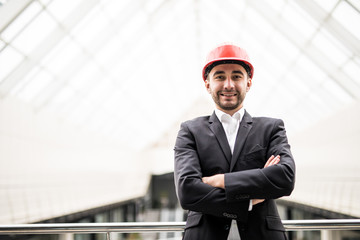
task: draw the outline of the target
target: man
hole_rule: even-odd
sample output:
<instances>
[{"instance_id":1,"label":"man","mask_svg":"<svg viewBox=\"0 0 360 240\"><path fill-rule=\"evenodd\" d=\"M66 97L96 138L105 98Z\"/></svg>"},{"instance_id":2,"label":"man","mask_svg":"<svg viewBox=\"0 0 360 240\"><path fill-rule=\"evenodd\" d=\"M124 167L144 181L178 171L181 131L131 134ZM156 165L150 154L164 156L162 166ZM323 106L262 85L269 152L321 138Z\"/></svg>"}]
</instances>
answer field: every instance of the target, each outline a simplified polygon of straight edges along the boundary
<instances>
[{"instance_id":1,"label":"man","mask_svg":"<svg viewBox=\"0 0 360 240\"><path fill-rule=\"evenodd\" d=\"M227 240L232 220L236 221L241 240L279 240L286 239L285 231L278 214L274 199L291 194L294 187L295 173L295 165L287 139L283 121L279 119L267 118L253 118L243 109L243 102L247 93L251 88L254 71L253 67L246 52L238 46L227 44L218 47L210 52L203 70L203 77L206 89L213 98L216 108L212 115L198 118L182 123L175 143L175 181L177 193L181 205L184 209L189 210L184 235L184 240Z\"/></svg>"}]
</instances>

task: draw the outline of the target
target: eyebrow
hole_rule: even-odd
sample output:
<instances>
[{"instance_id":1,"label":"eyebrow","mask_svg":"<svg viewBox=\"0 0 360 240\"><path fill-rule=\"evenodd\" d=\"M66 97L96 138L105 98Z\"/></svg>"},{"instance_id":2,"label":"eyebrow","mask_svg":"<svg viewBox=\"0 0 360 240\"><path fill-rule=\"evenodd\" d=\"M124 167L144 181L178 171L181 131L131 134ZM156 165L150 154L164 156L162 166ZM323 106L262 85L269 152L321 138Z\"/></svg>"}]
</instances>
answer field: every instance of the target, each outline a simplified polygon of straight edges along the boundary
<instances>
[{"instance_id":1,"label":"eyebrow","mask_svg":"<svg viewBox=\"0 0 360 240\"><path fill-rule=\"evenodd\" d=\"M232 71L232 74L239 74L243 75L245 74L241 71L239 70L236 70ZM212 75L214 76L219 74L223 74L226 72L222 71L217 71Z\"/></svg>"},{"instance_id":2,"label":"eyebrow","mask_svg":"<svg viewBox=\"0 0 360 240\"><path fill-rule=\"evenodd\" d=\"M239 70L236 70L231 73L233 74L235 73L243 75L245 74L243 72Z\"/></svg>"}]
</instances>

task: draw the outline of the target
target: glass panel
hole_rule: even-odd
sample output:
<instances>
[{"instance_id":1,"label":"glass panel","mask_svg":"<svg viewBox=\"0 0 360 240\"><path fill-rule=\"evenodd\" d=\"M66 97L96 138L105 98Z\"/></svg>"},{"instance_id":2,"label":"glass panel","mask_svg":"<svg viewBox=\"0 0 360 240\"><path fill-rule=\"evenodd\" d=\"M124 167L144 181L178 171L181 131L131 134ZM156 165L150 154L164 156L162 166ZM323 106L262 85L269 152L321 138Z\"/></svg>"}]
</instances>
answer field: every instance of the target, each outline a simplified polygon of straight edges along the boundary
<instances>
[{"instance_id":1,"label":"glass panel","mask_svg":"<svg viewBox=\"0 0 360 240\"><path fill-rule=\"evenodd\" d=\"M40 65L43 65L47 67L49 61L51 61L55 58L58 58L58 54L60 54L66 46L70 44L72 41L72 40L69 36L65 36L55 45L54 46L44 57L41 62Z\"/></svg>"},{"instance_id":2,"label":"glass panel","mask_svg":"<svg viewBox=\"0 0 360 240\"><path fill-rule=\"evenodd\" d=\"M107 68L110 66L113 66L114 63L120 61L120 56L119 49L121 49L122 45L121 39L121 35L117 35L112 38L103 46L102 46L101 50L96 53L95 57L97 62Z\"/></svg>"},{"instance_id":3,"label":"glass panel","mask_svg":"<svg viewBox=\"0 0 360 240\"><path fill-rule=\"evenodd\" d=\"M47 57L42 61L42 64L55 74L60 74L66 69L65 67L69 64L70 64L74 62L78 55L83 54L83 53L80 48L80 46L76 45L72 40L68 39L65 41L60 45Z\"/></svg>"},{"instance_id":4,"label":"glass panel","mask_svg":"<svg viewBox=\"0 0 360 240\"><path fill-rule=\"evenodd\" d=\"M121 112L116 110L118 109L121 109L121 104L122 106L123 102L122 92L118 90L116 90L112 92L112 93L105 101L103 106L104 110L114 114L115 115L121 114L119 113Z\"/></svg>"},{"instance_id":5,"label":"glass panel","mask_svg":"<svg viewBox=\"0 0 360 240\"><path fill-rule=\"evenodd\" d=\"M28 6L2 33L1 32L1 36L5 41L9 42L14 39L15 36L24 28L28 25L31 21L42 9L41 5L36 2L34 2Z\"/></svg>"},{"instance_id":6,"label":"glass panel","mask_svg":"<svg viewBox=\"0 0 360 240\"><path fill-rule=\"evenodd\" d=\"M253 29L256 29L261 30L261 34L264 38L265 37L269 35L273 32L274 32L274 26L269 23L270 22L257 12L252 10L252 12L248 14L248 13L246 14L248 18L248 21L251 22Z\"/></svg>"},{"instance_id":7,"label":"glass panel","mask_svg":"<svg viewBox=\"0 0 360 240\"><path fill-rule=\"evenodd\" d=\"M349 62L343 67L343 71L347 74L355 81L360 85L360 77L359 79L360 73L360 60L359 58L357 62L355 57L355 60L353 60Z\"/></svg>"},{"instance_id":8,"label":"glass panel","mask_svg":"<svg viewBox=\"0 0 360 240\"><path fill-rule=\"evenodd\" d=\"M18 95L20 98L26 101L31 101L34 97L54 80L53 76L51 75L47 72L43 70L42 70L28 83L24 88Z\"/></svg>"},{"instance_id":9,"label":"glass panel","mask_svg":"<svg viewBox=\"0 0 360 240\"><path fill-rule=\"evenodd\" d=\"M326 103L320 93L322 89L321 88L317 91L313 91L308 97L308 101L309 105L311 105L316 109L319 111L315 111L311 114L319 115L317 117L321 116L322 114L322 117L324 113L329 113L331 109L329 108L329 104Z\"/></svg>"},{"instance_id":10,"label":"glass panel","mask_svg":"<svg viewBox=\"0 0 360 240\"><path fill-rule=\"evenodd\" d=\"M285 70L284 65L285 63L281 61L277 58L274 58L272 54L264 52L264 55L260 56L257 58L253 58L253 62L254 66L261 66L261 68L255 68L254 76L257 82L265 82L260 84L263 86L263 84L269 84L269 75L272 80L278 79L282 76L283 76Z\"/></svg>"},{"instance_id":11,"label":"glass panel","mask_svg":"<svg viewBox=\"0 0 360 240\"><path fill-rule=\"evenodd\" d=\"M103 111L102 107L97 109L94 109L94 112L87 122L87 127L88 127L93 130L97 131L101 131L102 127L105 123L105 125L112 124L108 113Z\"/></svg>"},{"instance_id":12,"label":"glass panel","mask_svg":"<svg viewBox=\"0 0 360 240\"><path fill-rule=\"evenodd\" d=\"M81 0L55 0L51 2L51 3L47 8L50 13L55 16L55 18L59 20L59 21L63 21L69 14L72 11L78 6Z\"/></svg>"},{"instance_id":13,"label":"glass panel","mask_svg":"<svg viewBox=\"0 0 360 240\"><path fill-rule=\"evenodd\" d=\"M117 19L121 15L128 10L127 7L130 7L130 4L135 3L130 0L121 0L123 1L115 0L110 0L112 1L108 1L103 4L103 10L109 18L113 18Z\"/></svg>"},{"instance_id":14,"label":"glass panel","mask_svg":"<svg viewBox=\"0 0 360 240\"><path fill-rule=\"evenodd\" d=\"M157 8L165 1L163 0L149 0L145 2L145 6L144 6L147 11L148 12L150 13L156 10L156 8Z\"/></svg>"},{"instance_id":15,"label":"glass panel","mask_svg":"<svg viewBox=\"0 0 360 240\"><path fill-rule=\"evenodd\" d=\"M15 96L21 91L22 91L27 84L41 71L40 67L36 66L27 74L26 74L24 78L19 81L18 82L12 90L11 88L10 94Z\"/></svg>"},{"instance_id":16,"label":"glass panel","mask_svg":"<svg viewBox=\"0 0 360 240\"><path fill-rule=\"evenodd\" d=\"M55 0L53 0L37 0L45 6L46 6L51 2Z\"/></svg>"},{"instance_id":17,"label":"glass panel","mask_svg":"<svg viewBox=\"0 0 360 240\"><path fill-rule=\"evenodd\" d=\"M343 25L349 32L353 34L359 39L360 39L360 29L358 25L353 23L360 23L360 14L352 7L345 1L342 1L338 6L333 13L333 17L338 21L343 24Z\"/></svg>"},{"instance_id":18,"label":"glass panel","mask_svg":"<svg viewBox=\"0 0 360 240\"><path fill-rule=\"evenodd\" d=\"M298 101L297 94L294 94L294 89L288 89L290 88L282 83L280 83L277 87L277 94L273 94L275 95L279 102L279 104L277 104L278 108L277 109L281 112L283 112L287 110L285 109L290 109L294 104L298 103ZM291 79L286 79L289 80Z\"/></svg>"},{"instance_id":19,"label":"glass panel","mask_svg":"<svg viewBox=\"0 0 360 240\"><path fill-rule=\"evenodd\" d=\"M70 81L69 84L74 87L74 89L81 91L86 91L93 86L93 82L98 80L101 79L102 74L100 73L99 68L94 62L90 61L87 64L81 68L73 77Z\"/></svg>"},{"instance_id":20,"label":"glass panel","mask_svg":"<svg viewBox=\"0 0 360 240\"><path fill-rule=\"evenodd\" d=\"M344 91L344 89L339 86L335 81L326 81L323 85L325 89L331 93L331 94L337 98L337 99L338 100L333 102L337 102L341 101L341 103L345 103L347 104L352 102L353 100L353 99L348 93ZM332 100L334 100L333 98Z\"/></svg>"},{"instance_id":21,"label":"glass panel","mask_svg":"<svg viewBox=\"0 0 360 240\"><path fill-rule=\"evenodd\" d=\"M88 101L89 100L94 103L96 103L103 102L107 95L111 94L111 92L114 86L108 81L102 79L95 88L93 88L88 97Z\"/></svg>"},{"instance_id":22,"label":"glass panel","mask_svg":"<svg viewBox=\"0 0 360 240\"><path fill-rule=\"evenodd\" d=\"M305 56L303 56L299 58L295 67L296 68L297 67L303 71L305 71L304 72L299 73L303 75L300 76L304 76L302 79L307 82L311 82L311 84L321 84L326 77L326 73L323 71L316 65L307 57Z\"/></svg>"},{"instance_id":23,"label":"glass panel","mask_svg":"<svg viewBox=\"0 0 360 240\"><path fill-rule=\"evenodd\" d=\"M27 55L36 47L40 44L44 44L43 42L44 38L48 36L54 29L56 26L56 24L53 19L49 16L47 12L42 12L13 42L14 47L20 49Z\"/></svg>"},{"instance_id":24,"label":"glass panel","mask_svg":"<svg viewBox=\"0 0 360 240\"><path fill-rule=\"evenodd\" d=\"M94 105L86 98L82 98L84 99L78 99L78 102L75 104L77 105L75 109L67 116L67 119L71 122L77 124L81 124L85 122L90 116L91 118L91 113L94 112Z\"/></svg>"},{"instance_id":25,"label":"glass panel","mask_svg":"<svg viewBox=\"0 0 360 240\"><path fill-rule=\"evenodd\" d=\"M8 74L13 71L16 66L24 59L24 56L19 53L12 48L11 46L7 46L1 53L0 51L0 64L1 68L0 73L0 84Z\"/></svg>"},{"instance_id":26,"label":"glass panel","mask_svg":"<svg viewBox=\"0 0 360 240\"><path fill-rule=\"evenodd\" d=\"M323 113L329 114L337 109L338 109L338 107L342 106L341 101L340 102L336 95L335 96L326 88L329 88L329 90L332 86L327 85L332 82L333 82L331 79L327 78L325 80L324 78L324 83L319 86L318 87L315 92L322 100L322 102L327 106L323 108L320 110L325 112ZM325 117L320 115L319 117L324 118L322 117Z\"/></svg>"},{"instance_id":27,"label":"glass panel","mask_svg":"<svg viewBox=\"0 0 360 240\"><path fill-rule=\"evenodd\" d=\"M309 94L310 94L311 90L311 87L314 85L307 83L309 82L305 81L299 76L294 73L290 73L283 77L287 80L283 81L283 82L291 91L295 95L300 98Z\"/></svg>"},{"instance_id":28,"label":"glass panel","mask_svg":"<svg viewBox=\"0 0 360 240\"><path fill-rule=\"evenodd\" d=\"M111 27L109 18L106 16L101 12L97 12L96 17L90 18L89 21L83 23L81 28L77 28L77 30L72 30L72 34L84 47L89 49L90 51L92 48L93 42L98 36L100 34L104 31L104 29ZM119 30L120 29L116 29L113 33Z\"/></svg>"},{"instance_id":29,"label":"glass panel","mask_svg":"<svg viewBox=\"0 0 360 240\"><path fill-rule=\"evenodd\" d=\"M269 41L270 41L270 44L273 44L279 52L279 53L276 54L280 54L284 57L281 59L287 59L287 62L291 59L296 57L299 53L299 48L298 48L284 36L284 35L277 31L274 31L274 32ZM272 55L275 56L277 55Z\"/></svg>"},{"instance_id":30,"label":"glass panel","mask_svg":"<svg viewBox=\"0 0 360 240\"><path fill-rule=\"evenodd\" d=\"M73 97L76 93L71 87L67 86L65 86L50 100L52 101L51 104L53 104L60 105L66 102Z\"/></svg>"},{"instance_id":31,"label":"glass panel","mask_svg":"<svg viewBox=\"0 0 360 240\"><path fill-rule=\"evenodd\" d=\"M0 40L0 55L2 51L6 44L4 44L6 43Z\"/></svg>"},{"instance_id":32,"label":"glass panel","mask_svg":"<svg viewBox=\"0 0 360 240\"><path fill-rule=\"evenodd\" d=\"M339 0L315 0L317 3L319 5L325 10L328 12L330 12L335 6Z\"/></svg>"},{"instance_id":33,"label":"glass panel","mask_svg":"<svg viewBox=\"0 0 360 240\"><path fill-rule=\"evenodd\" d=\"M351 56L351 52L350 52L339 43L333 36L329 34L326 30L322 29L315 37L313 40L313 44L327 56L329 60L337 65L341 65Z\"/></svg>"},{"instance_id":34,"label":"glass panel","mask_svg":"<svg viewBox=\"0 0 360 240\"><path fill-rule=\"evenodd\" d=\"M273 1L267 3L270 3L272 8L278 12L282 11L282 8L283 10L285 3L286 5L286 1L284 0L271 0Z\"/></svg>"},{"instance_id":35,"label":"glass panel","mask_svg":"<svg viewBox=\"0 0 360 240\"><path fill-rule=\"evenodd\" d=\"M352 7L356 8L357 11L360 11L360 1L358 0L347 0L347 1Z\"/></svg>"},{"instance_id":36,"label":"glass panel","mask_svg":"<svg viewBox=\"0 0 360 240\"><path fill-rule=\"evenodd\" d=\"M121 32L124 36L131 36L144 24L146 24L146 20L147 20L146 16L143 12L139 12L133 16L132 21L130 21L122 27ZM163 26L164 27L165 27L167 23L171 22L171 20L169 19L162 19L164 20L161 25L160 23L156 29L153 29L155 32L164 30Z\"/></svg>"},{"instance_id":37,"label":"glass panel","mask_svg":"<svg viewBox=\"0 0 360 240\"><path fill-rule=\"evenodd\" d=\"M0 0L0 7L4 6L8 1L9 0Z\"/></svg>"},{"instance_id":38,"label":"glass panel","mask_svg":"<svg viewBox=\"0 0 360 240\"><path fill-rule=\"evenodd\" d=\"M286 8L282 10L282 15L284 18L284 20L292 25L296 31L299 31L302 37L306 39L310 38L311 36L315 31L319 23L313 21L311 17L297 5L293 3L291 3L286 6Z\"/></svg>"}]
</instances>

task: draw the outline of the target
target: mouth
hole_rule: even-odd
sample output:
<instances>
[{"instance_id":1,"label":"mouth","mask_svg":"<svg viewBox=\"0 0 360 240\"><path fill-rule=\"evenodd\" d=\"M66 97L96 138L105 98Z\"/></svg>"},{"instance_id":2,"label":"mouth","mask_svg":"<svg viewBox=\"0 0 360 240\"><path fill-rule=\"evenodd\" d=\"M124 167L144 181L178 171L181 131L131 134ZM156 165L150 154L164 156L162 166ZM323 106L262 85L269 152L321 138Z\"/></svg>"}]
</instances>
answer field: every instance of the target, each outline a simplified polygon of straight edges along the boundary
<instances>
[{"instance_id":1,"label":"mouth","mask_svg":"<svg viewBox=\"0 0 360 240\"><path fill-rule=\"evenodd\" d=\"M221 96L228 97L232 97L237 95L237 93L220 93Z\"/></svg>"}]
</instances>

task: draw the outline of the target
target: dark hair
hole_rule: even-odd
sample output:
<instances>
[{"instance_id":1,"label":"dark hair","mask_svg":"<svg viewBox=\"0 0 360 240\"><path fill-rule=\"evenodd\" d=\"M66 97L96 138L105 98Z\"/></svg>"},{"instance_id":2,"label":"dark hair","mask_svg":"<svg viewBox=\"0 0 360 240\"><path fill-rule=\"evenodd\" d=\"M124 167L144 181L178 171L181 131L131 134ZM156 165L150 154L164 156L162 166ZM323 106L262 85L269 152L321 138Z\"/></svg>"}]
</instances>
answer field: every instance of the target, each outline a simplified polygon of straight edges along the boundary
<instances>
[{"instance_id":1,"label":"dark hair","mask_svg":"<svg viewBox=\"0 0 360 240\"><path fill-rule=\"evenodd\" d=\"M246 71L249 77L251 78L251 67L247 64L244 62L236 60L220 60L222 61L217 61L207 66L205 70L205 80L208 76L208 75L212 69L213 68L218 65L223 64L238 64L242 66Z\"/></svg>"}]
</instances>

